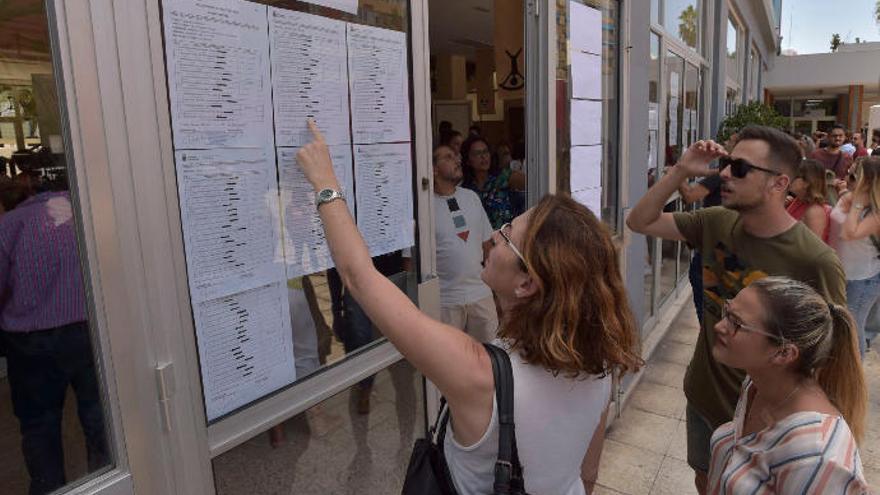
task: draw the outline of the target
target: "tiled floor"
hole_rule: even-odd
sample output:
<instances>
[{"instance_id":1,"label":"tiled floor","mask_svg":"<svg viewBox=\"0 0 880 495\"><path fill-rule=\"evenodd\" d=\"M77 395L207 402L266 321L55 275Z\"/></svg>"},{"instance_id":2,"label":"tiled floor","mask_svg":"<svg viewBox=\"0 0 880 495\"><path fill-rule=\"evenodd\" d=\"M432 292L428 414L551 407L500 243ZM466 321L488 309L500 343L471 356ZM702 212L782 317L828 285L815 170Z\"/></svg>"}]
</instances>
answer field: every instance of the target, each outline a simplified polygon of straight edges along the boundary
<instances>
[{"instance_id":1,"label":"tiled floor","mask_svg":"<svg viewBox=\"0 0 880 495\"><path fill-rule=\"evenodd\" d=\"M686 303L667 334L658 346L647 365L641 381L632 394L620 418L614 421L608 430L599 475L599 484L594 492L598 495L611 494L638 495L670 494L683 495L696 493L693 484L693 473L686 462L686 445L684 414L685 400L682 388L682 380L698 334L698 323L692 305ZM868 432L860 447L867 480L871 483L874 492L880 493L880 357L875 350L869 353L866 366L866 374L871 402L868 417Z\"/></svg>"}]
</instances>

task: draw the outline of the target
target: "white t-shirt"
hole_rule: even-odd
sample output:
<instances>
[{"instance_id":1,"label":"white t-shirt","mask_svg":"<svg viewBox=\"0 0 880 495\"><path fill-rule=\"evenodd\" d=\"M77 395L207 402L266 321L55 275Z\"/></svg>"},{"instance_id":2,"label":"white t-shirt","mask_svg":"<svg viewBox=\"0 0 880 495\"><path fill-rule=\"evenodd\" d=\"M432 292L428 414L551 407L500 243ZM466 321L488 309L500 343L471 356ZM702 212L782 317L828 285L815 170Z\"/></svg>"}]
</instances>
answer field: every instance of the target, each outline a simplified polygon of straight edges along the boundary
<instances>
[{"instance_id":1,"label":"white t-shirt","mask_svg":"<svg viewBox=\"0 0 880 495\"><path fill-rule=\"evenodd\" d=\"M434 203L437 271L440 282L441 306L456 306L474 302L492 295L491 291L480 278L483 257L482 244L491 238L493 230L479 198L473 191L457 187L453 196L433 195ZM458 209L453 212L450 203L457 204Z\"/></svg>"},{"instance_id":2,"label":"white t-shirt","mask_svg":"<svg viewBox=\"0 0 880 495\"><path fill-rule=\"evenodd\" d=\"M556 376L541 367L525 363L517 353L509 353L514 381L514 417L518 454L522 465L526 491L531 494L584 495L585 490L581 477L581 465L596 428L610 399L611 377L569 378L562 374ZM450 422L444 442L445 455L453 482L460 495L493 494L494 468L498 451L498 433L497 404L493 404L492 418L483 437L471 446L461 446L453 438L454 424ZM505 346L499 340L496 345Z\"/></svg>"},{"instance_id":3,"label":"white t-shirt","mask_svg":"<svg viewBox=\"0 0 880 495\"><path fill-rule=\"evenodd\" d=\"M847 216L841 207L841 199L831 212L830 219L829 242L836 251L846 276L846 280L862 280L874 277L880 272L880 261L877 249L869 237L856 240L843 240L840 235Z\"/></svg>"}]
</instances>

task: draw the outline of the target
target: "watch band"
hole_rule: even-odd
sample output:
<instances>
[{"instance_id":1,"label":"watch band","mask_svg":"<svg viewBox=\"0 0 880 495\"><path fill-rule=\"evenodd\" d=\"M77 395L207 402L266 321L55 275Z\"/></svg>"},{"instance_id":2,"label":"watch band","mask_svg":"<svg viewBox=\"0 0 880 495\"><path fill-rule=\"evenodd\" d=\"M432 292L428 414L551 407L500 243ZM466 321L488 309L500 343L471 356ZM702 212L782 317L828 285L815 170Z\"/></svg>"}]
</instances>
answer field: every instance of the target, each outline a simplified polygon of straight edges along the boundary
<instances>
[{"instance_id":1,"label":"watch band","mask_svg":"<svg viewBox=\"0 0 880 495\"><path fill-rule=\"evenodd\" d=\"M318 208L322 205L339 199L345 201L345 195L340 191L328 188L326 188L321 190L316 193L315 198L316 208Z\"/></svg>"}]
</instances>

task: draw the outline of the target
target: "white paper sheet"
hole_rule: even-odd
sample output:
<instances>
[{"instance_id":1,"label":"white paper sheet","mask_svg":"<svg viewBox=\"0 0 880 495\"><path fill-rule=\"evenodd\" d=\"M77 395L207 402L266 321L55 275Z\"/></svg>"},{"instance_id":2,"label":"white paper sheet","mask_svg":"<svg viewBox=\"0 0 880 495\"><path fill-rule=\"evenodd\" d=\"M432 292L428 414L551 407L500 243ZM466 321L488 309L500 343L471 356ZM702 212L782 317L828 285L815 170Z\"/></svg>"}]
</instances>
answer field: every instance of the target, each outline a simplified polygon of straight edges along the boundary
<instances>
[{"instance_id":1,"label":"white paper sheet","mask_svg":"<svg viewBox=\"0 0 880 495\"><path fill-rule=\"evenodd\" d=\"M572 98L595 99L602 99L602 87L601 56L576 51L572 51L570 57L572 80Z\"/></svg>"},{"instance_id":2,"label":"white paper sheet","mask_svg":"<svg viewBox=\"0 0 880 495\"><path fill-rule=\"evenodd\" d=\"M394 144L354 145L355 176L357 191L357 224L369 248L371 256L377 256L414 245L414 234L412 226L413 214L411 147L409 143Z\"/></svg>"},{"instance_id":3,"label":"white paper sheet","mask_svg":"<svg viewBox=\"0 0 880 495\"><path fill-rule=\"evenodd\" d=\"M584 205L589 209L601 220L602 187L590 188L572 192L572 198Z\"/></svg>"},{"instance_id":4,"label":"white paper sheet","mask_svg":"<svg viewBox=\"0 0 880 495\"><path fill-rule=\"evenodd\" d=\"M202 301L238 292L280 279L283 273L283 259L280 244L280 222L274 160L272 150L246 149L218 149L214 150L184 150L175 152L181 213L191 296L194 301Z\"/></svg>"},{"instance_id":5,"label":"white paper sheet","mask_svg":"<svg viewBox=\"0 0 880 495\"><path fill-rule=\"evenodd\" d=\"M402 32L348 23L348 54L353 142L360 144L403 142L411 141L410 127L408 69L406 34Z\"/></svg>"},{"instance_id":6,"label":"white paper sheet","mask_svg":"<svg viewBox=\"0 0 880 495\"><path fill-rule=\"evenodd\" d=\"M659 130L659 107L658 103L650 102L648 104L648 130Z\"/></svg>"},{"instance_id":7,"label":"white paper sheet","mask_svg":"<svg viewBox=\"0 0 880 495\"><path fill-rule=\"evenodd\" d=\"M316 209L314 198L314 190L302 173L296 162L296 153L299 148L278 148L277 153L279 170L283 223L283 236L285 248L286 274L287 278L293 278L327 269L333 266L321 221ZM351 149L349 145L330 146L331 156L336 174L345 195L348 206L354 216L354 193Z\"/></svg>"},{"instance_id":8,"label":"white paper sheet","mask_svg":"<svg viewBox=\"0 0 880 495\"><path fill-rule=\"evenodd\" d=\"M601 143L602 133L602 101L580 100L571 100L571 146L595 145Z\"/></svg>"},{"instance_id":9,"label":"white paper sheet","mask_svg":"<svg viewBox=\"0 0 880 495\"><path fill-rule=\"evenodd\" d=\"M348 92L348 74L346 52L346 26L344 22L299 12L270 7L268 12L271 49L273 100L275 115L276 147L301 146L311 141L312 137L307 125L307 118L314 118L329 145L350 143Z\"/></svg>"},{"instance_id":10,"label":"white paper sheet","mask_svg":"<svg viewBox=\"0 0 880 495\"><path fill-rule=\"evenodd\" d=\"M602 14L600 10L587 6L575 1L569 1L569 25L570 45L572 49L599 55L602 53Z\"/></svg>"},{"instance_id":11,"label":"white paper sheet","mask_svg":"<svg viewBox=\"0 0 880 495\"><path fill-rule=\"evenodd\" d=\"M194 305L194 314L207 416L210 421L258 399L295 381L296 375L286 283L280 281L240 293Z\"/></svg>"},{"instance_id":12,"label":"white paper sheet","mask_svg":"<svg viewBox=\"0 0 880 495\"><path fill-rule=\"evenodd\" d=\"M303 0L305 2L327 7L357 15L358 11L358 0Z\"/></svg>"},{"instance_id":13,"label":"white paper sheet","mask_svg":"<svg viewBox=\"0 0 880 495\"><path fill-rule=\"evenodd\" d=\"M576 146L571 148L570 185L571 191L597 187L601 187L602 145L595 145L593 146Z\"/></svg>"},{"instance_id":14,"label":"white paper sheet","mask_svg":"<svg viewBox=\"0 0 880 495\"><path fill-rule=\"evenodd\" d=\"M648 160L648 169L649 171L657 167L657 147L659 138L657 130L650 130L649 133Z\"/></svg>"},{"instance_id":15,"label":"white paper sheet","mask_svg":"<svg viewBox=\"0 0 880 495\"><path fill-rule=\"evenodd\" d=\"M238 0L216 0L209 2L190 0L164 0L164 23L170 104L175 149L226 147L249 147L260 148L272 145L272 117L266 6Z\"/></svg>"}]
</instances>

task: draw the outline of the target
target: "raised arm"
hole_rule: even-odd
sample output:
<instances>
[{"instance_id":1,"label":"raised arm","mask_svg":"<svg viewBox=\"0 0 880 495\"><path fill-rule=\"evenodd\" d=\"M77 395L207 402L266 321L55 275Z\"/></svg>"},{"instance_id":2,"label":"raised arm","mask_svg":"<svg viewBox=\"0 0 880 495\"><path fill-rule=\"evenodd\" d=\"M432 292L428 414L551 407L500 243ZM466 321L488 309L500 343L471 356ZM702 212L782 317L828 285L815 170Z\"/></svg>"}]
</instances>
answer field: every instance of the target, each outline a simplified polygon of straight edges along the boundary
<instances>
[{"instance_id":1,"label":"raised arm","mask_svg":"<svg viewBox=\"0 0 880 495\"><path fill-rule=\"evenodd\" d=\"M663 210L669 198L683 182L691 177L709 175L711 172L707 165L720 156L726 155L724 148L713 141L697 141L689 148L676 165L670 168L668 173L652 187L646 193L631 211L627 219L627 226L633 231L647 235L672 240L685 240L675 224L672 213L664 213Z\"/></svg>"},{"instance_id":2,"label":"raised arm","mask_svg":"<svg viewBox=\"0 0 880 495\"><path fill-rule=\"evenodd\" d=\"M855 240L862 239L871 235L880 235L880 215L876 212L872 212L862 218L863 210L870 206L870 199L867 193L859 191L842 199L850 204L849 205L846 218L842 227L841 237L846 240Z\"/></svg>"},{"instance_id":3,"label":"raised arm","mask_svg":"<svg viewBox=\"0 0 880 495\"><path fill-rule=\"evenodd\" d=\"M490 359L481 345L463 332L434 320L424 314L390 281L375 269L367 248L345 204L338 200L320 205L319 212L332 257L343 282L372 321L406 358L438 387L449 402L456 418L456 438L469 437L467 430L478 429L484 415L483 430L491 412L494 385ZM326 188L338 190L338 182L335 176L327 146L315 123L308 121L315 140L300 149L297 155L297 162L316 192Z\"/></svg>"}]
</instances>

